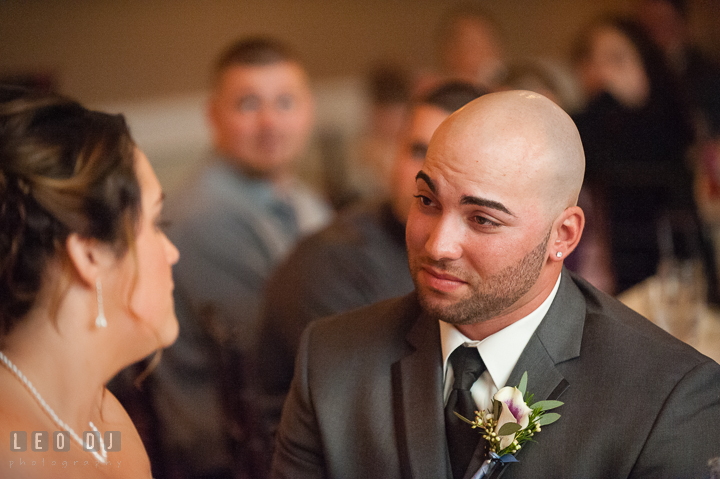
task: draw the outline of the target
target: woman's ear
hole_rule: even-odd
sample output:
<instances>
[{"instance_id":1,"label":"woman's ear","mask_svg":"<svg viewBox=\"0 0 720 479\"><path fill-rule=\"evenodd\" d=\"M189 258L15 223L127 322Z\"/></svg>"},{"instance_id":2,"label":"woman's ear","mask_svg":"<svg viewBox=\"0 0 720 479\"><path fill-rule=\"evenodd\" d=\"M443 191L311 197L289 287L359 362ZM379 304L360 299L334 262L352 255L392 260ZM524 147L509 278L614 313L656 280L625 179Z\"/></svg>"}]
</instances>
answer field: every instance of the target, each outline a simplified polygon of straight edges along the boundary
<instances>
[{"instance_id":1,"label":"woman's ear","mask_svg":"<svg viewBox=\"0 0 720 479\"><path fill-rule=\"evenodd\" d=\"M70 261L78 275L83 281L90 285L95 285L101 267L107 260L106 256L110 253L104 250L97 240L88 238L82 237L76 233L71 233L66 240L66 248Z\"/></svg>"},{"instance_id":2,"label":"woman's ear","mask_svg":"<svg viewBox=\"0 0 720 479\"><path fill-rule=\"evenodd\" d=\"M585 222L584 213L581 208L577 206L573 206L565 209L561 215L556 220L554 224L554 239L549 248L549 255L552 260L561 261L565 259L576 247L581 237Z\"/></svg>"}]
</instances>

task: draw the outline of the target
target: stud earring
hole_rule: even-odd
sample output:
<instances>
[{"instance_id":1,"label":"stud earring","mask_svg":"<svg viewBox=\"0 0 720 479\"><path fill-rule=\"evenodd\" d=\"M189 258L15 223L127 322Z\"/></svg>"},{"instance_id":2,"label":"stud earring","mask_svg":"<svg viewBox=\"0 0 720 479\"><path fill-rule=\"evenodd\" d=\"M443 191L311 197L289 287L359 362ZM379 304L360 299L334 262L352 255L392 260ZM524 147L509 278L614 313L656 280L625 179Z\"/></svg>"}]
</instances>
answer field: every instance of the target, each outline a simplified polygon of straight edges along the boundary
<instances>
[{"instance_id":1,"label":"stud earring","mask_svg":"<svg viewBox=\"0 0 720 479\"><path fill-rule=\"evenodd\" d=\"M97 301L98 305L98 314L95 321L96 328L107 328L107 320L104 313L103 303L102 288L101 282L100 278L97 278L96 281Z\"/></svg>"},{"instance_id":2,"label":"stud earring","mask_svg":"<svg viewBox=\"0 0 720 479\"><path fill-rule=\"evenodd\" d=\"M557 258L561 258L562 256L562 252L558 251L557 253L556 251L556 256Z\"/></svg>"}]
</instances>

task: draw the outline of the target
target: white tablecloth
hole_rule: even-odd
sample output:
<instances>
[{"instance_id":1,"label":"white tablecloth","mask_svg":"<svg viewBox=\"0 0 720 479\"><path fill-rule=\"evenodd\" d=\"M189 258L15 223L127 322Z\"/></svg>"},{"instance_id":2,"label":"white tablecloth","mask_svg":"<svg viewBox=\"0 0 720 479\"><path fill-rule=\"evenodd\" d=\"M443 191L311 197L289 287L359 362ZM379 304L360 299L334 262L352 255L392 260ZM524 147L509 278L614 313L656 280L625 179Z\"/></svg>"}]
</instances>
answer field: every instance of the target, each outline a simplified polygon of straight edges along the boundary
<instances>
[{"instance_id":1,"label":"white tablecloth","mask_svg":"<svg viewBox=\"0 0 720 479\"><path fill-rule=\"evenodd\" d=\"M704 308L699 320L697 328L697 333L694 339L686 342L702 353L720 363L720 310L716 307L710 306ZM651 312L650 301L650 288L655 278L649 278L649 279L620 294L618 299L631 308L651 320L653 320Z\"/></svg>"}]
</instances>

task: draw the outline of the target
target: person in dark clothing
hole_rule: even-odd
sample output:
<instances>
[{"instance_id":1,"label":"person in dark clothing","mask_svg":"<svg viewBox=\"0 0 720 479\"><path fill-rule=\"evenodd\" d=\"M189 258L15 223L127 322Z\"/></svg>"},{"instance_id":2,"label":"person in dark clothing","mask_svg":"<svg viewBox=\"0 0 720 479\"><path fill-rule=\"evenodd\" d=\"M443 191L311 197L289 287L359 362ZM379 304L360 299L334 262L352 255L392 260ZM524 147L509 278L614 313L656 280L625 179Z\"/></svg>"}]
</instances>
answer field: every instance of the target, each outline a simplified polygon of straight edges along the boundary
<instances>
[{"instance_id":1,"label":"person in dark clothing","mask_svg":"<svg viewBox=\"0 0 720 479\"><path fill-rule=\"evenodd\" d=\"M585 30L574 57L589 100L585 109L574 118L581 135L586 155L586 179L584 188L592 199L603 206L616 294L655 274L661 254L657 236L657 225L660 218L679 211L699 222L693 195L693 173L688 164L688 151L694 141L695 133L689 108L682 91L657 48L636 22L620 17L604 17Z\"/></svg>"}]
</instances>

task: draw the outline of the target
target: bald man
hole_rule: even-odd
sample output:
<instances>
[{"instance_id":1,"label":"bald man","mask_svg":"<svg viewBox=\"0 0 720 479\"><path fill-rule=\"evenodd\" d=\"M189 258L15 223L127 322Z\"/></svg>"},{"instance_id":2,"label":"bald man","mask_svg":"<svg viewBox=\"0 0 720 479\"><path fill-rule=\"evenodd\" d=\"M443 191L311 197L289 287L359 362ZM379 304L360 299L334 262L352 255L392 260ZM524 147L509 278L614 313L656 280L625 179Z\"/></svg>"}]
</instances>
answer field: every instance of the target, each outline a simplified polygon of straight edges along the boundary
<instances>
[{"instance_id":1,"label":"bald man","mask_svg":"<svg viewBox=\"0 0 720 479\"><path fill-rule=\"evenodd\" d=\"M571 119L558 107L540 94L516 91L485 95L447 118L436 131L416 183L416 198L409 215L406 238L415 293L311 324L303 334L294 377L277 438L273 478L471 478L487 458L484 442L471 435L464 443L454 439L454 422L445 418L445 406L452 396L458 355L479 357L481 367L468 386L474 409L489 408L493 394L504 385L517 385L525 371L534 400L560 399L560 420L545 427L515 455L519 462L501 467L502 478L525 477L548 478L705 477L708 460L720 455L717 429L720 422L720 366L562 268L564 260L578 244L584 225L583 211L575 205L584 173L584 157L579 135Z\"/></svg>"}]
</instances>

